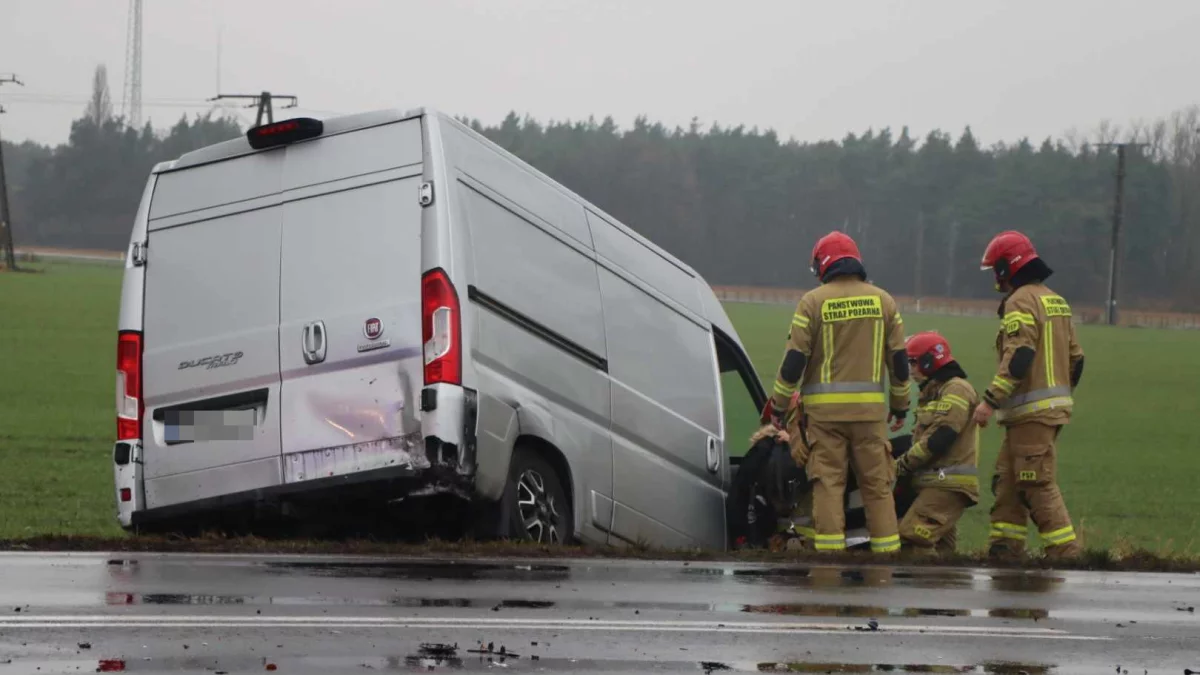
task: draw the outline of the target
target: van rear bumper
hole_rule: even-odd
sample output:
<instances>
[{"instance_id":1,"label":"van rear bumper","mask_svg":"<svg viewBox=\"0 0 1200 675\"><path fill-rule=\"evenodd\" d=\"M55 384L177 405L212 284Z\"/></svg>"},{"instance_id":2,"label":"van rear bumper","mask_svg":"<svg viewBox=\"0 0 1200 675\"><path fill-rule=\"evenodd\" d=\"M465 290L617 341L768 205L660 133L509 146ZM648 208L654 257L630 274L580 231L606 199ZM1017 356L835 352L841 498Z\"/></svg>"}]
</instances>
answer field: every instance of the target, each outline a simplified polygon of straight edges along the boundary
<instances>
[{"instance_id":1,"label":"van rear bumper","mask_svg":"<svg viewBox=\"0 0 1200 675\"><path fill-rule=\"evenodd\" d=\"M316 502L335 498L349 488L353 488L355 496L360 498L369 493L384 501L430 493L437 483L442 483L435 468L417 468L406 466L392 466L312 479L262 488L232 493L155 508L135 511L131 514L131 527L136 527L177 520L200 514L253 505L277 506L291 501ZM459 490L448 487L437 491L454 492Z\"/></svg>"},{"instance_id":2,"label":"van rear bumper","mask_svg":"<svg viewBox=\"0 0 1200 675\"><path fill-rule=\"evenodd\" d=\"M327 502L347 493L357 501L365 499L384 503L409 498L450 493L466 500L475 499L476 458L475 453L476 394L473 390L459 389L454 392L460 410L457 442L448 442L434 435L416 434L362 444L297 453L281 458L282 484L229 493L148 509L144 508L141 457L132 457L118 445L116 474L118 491L123 486L134 487L135 503L120 505L119 522L124 529L134 529L152 524L186 519L191 516L240 507L248 510L264 506L270 509L292 503L316 503Z\"/></svg>"}]
</instances>

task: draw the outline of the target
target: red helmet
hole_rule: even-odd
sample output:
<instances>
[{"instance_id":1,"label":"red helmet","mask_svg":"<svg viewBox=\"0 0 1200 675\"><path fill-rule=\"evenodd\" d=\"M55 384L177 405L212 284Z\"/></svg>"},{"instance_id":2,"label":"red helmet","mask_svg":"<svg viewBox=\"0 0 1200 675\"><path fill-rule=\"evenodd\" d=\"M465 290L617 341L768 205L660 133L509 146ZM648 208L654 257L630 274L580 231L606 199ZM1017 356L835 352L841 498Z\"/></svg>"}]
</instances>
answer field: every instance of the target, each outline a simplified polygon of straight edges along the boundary
<instances>
[{"instance_id":1,"label":"red helmet","mask_svg":"<svg viewBox=\"0 0 1200 675\"><path fill-rule=\"evenodd\" d=\"M834 262L846 258L852 258L861 262L861 256L856 243L851 237L841 232L835 231L826 235L817 241L813 249L811 271L819 278L823 278L828 269Z\"/></svg>"},{"instance_id":2,"label":"red helmet","mask_svg":"<svg viewBox=\"0 0 1200 675\"><path fill-rule=\"evenodd\" d=\"M905 348L908 360L916 365L918 372L926 378L953 359L948 341L938 333L933 331L923 331L908 337L905 342Z\"/></svg>"},{"instance_id":3,"label":"red helmet","mask_svg":"<svg viewBox=\"0 0 1200 675\"><path fill-rule=\"evenodd\" d=\"M986 248L981 261L981 269L985 270L990 269L994 270L997 281L1004 281L1009 279L1032 260L1037 259L1038 255L1031 240L1021 232L1010 230L998 234L991 240Z\"/></svg>"}]
</instances>

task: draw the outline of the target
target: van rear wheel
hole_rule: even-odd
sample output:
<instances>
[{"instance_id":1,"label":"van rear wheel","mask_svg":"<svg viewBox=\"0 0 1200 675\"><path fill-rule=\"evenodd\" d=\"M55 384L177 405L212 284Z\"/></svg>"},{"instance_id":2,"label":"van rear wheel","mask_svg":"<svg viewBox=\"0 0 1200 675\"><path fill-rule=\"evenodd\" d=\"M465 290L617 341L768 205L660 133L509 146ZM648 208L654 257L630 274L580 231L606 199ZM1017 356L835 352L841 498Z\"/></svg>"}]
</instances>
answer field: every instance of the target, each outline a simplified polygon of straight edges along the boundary
<instances>
[{"instance_id":1,"label":"van rear wheel","mask_svg":"<svg viewBox=\"0 0 1200 675\"><path fill-rule=\"evenodd\" d=\"M508 514L507 533L510 538L542 544L561 545L570 543L573 539L573 521L571 505L558 472L545 459L526 448L515 449L510 467L509 481L505 492L506 510Z\"/></svg>"}]
</instances>

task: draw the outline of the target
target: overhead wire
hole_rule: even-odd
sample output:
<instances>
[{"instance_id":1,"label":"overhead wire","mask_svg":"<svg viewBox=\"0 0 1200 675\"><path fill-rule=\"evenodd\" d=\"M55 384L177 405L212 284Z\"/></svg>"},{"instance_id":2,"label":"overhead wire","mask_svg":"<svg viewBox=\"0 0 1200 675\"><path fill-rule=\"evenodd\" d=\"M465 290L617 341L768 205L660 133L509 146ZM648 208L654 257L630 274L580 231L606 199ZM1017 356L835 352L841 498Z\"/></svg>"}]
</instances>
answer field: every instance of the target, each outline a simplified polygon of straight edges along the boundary
<instances>
[{"instance_id":1,"label":"overhead wire","mask_svg":"<svg viewBox=\"0 0 1200 675\"><path fill-rule=\"evenodd\" d=\"M14 103L46 104L51 105L69 105L88 104L92 99L89 95L36 92L0 93L0 99ZM185 98L165 98L146 98L142 100L143 106L186 108L219 108L229 110L237 107L210 100ZM305 106L288 106L288 108L306 111L320 114L337 115L342 113L335 111L313 108ZM254 107L254 104L249 104L245 107Z\"/></svg>"}]
</instances>

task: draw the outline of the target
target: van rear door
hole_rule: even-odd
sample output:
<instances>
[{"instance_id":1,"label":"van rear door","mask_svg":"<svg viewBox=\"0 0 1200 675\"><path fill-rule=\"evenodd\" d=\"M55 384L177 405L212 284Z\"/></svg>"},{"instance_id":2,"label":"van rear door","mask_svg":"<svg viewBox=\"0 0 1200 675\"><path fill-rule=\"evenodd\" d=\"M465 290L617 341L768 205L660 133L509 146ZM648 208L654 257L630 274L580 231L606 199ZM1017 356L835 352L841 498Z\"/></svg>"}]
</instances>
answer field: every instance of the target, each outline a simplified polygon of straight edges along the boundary
<instances>
[{"instance_id":1,"label":"van rear door","mask_svg":"<svg viewBox=\"0 0 1200 675\"><path fill-rule=\"evenodd\" d=\"M280 384L278 339L281 220L278 194L283 163L283 153L264 153L161 173L154 190L148 223L144 318L144 387L146 411L143 432L146 506L152 508L278 484L280 447L278 413Z\"/></svg>"},{"instance_id":2,"label":"van rear door","mask_svg":"<svg viewBox=\"0 0 1200 675\"><path fill-rule=\"evenodd\" d=\"M418 406L423 380L421 286L422 271L420 190L423 164L421 118L417 118L322 138L289 147L284 177L284 191L279 340L282 381L282 464L285 484L387 467L403 467L424 457Z\"/></svg>"}]
</instances>

